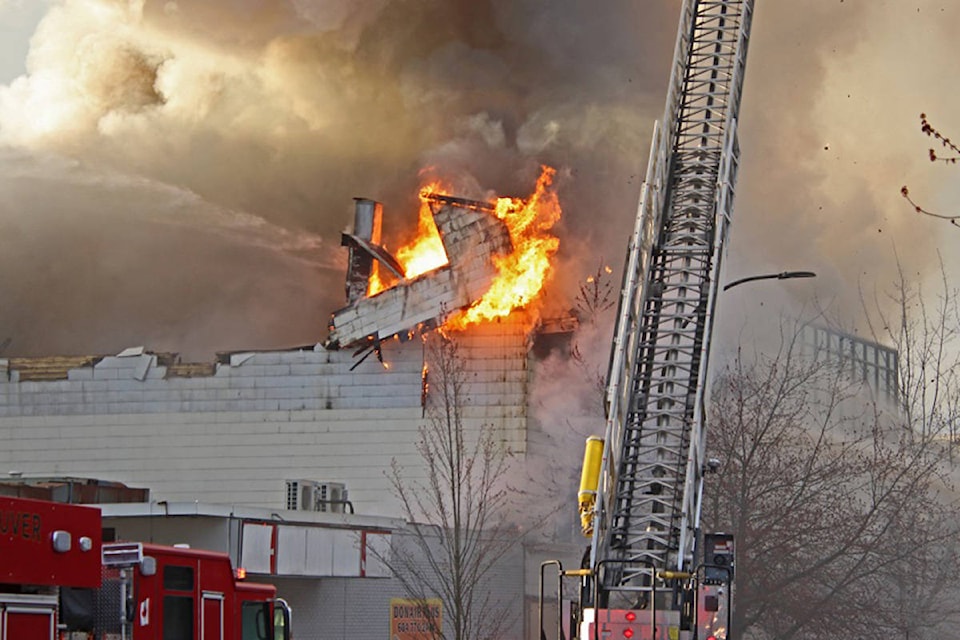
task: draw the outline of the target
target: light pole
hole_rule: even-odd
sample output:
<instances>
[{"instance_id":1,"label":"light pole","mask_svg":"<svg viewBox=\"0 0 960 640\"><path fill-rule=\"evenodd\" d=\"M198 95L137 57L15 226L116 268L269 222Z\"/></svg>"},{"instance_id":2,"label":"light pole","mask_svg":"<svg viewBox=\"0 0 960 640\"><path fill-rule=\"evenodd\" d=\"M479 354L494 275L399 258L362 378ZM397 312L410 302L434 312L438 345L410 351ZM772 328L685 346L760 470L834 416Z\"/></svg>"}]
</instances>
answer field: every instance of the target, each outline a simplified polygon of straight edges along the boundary
<instances>
[{"instance_id":1,"label":"light pole","mask_svg":"<svg viewBox=\"0 0 960 640\"><path fill-rule=\"evenodd\" d=\"M766 279L777 279L781 280L799 278L812 278L817 276L813 271L784 271L784 272L750 276L738 279L731 282L725 285L722 290L726 291L734 287L747 282Z\"/></svg>"}]
</instances>

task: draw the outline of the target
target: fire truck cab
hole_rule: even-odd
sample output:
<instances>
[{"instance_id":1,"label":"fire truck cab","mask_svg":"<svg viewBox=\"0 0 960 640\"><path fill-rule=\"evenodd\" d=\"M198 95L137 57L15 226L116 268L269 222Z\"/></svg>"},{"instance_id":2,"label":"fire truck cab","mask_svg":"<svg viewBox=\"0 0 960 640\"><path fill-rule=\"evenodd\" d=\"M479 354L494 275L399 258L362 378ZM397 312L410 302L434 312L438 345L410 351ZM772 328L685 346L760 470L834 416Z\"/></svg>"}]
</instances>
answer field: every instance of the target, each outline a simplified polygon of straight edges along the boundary
<instances>
[{"instance_id":1,"label":"fire truck cab","mask_svg":"<svg viewBox=\"0 0 960 640\"><path fill-rule=\"evenodd\" d=\"M290 610L282 600L277 600L275 586L265 584L247 583L238 579L226 554L208 551L141 543L114 543L103 545L103 582L89 610L102 620L94 623L94 633L109 634L134 640L157 640L171 638L214 640L289 640ZM69 620L64 620L67 632L73 626ZM84 631L92 627L87 621ZM109 615L111 609L118 615Z\"/></svg>"},{"instance_id":2,"label":"fire truck cab","mask_svg":"<svg viewBox=\"0 0 960 640\"><path fill-rule=\"evenodd\" d=\"M290 608L279 598L273 585L246 583L234 572L228 554L134 542L102 543L100 510L90 507L0 496L0 640L167 640L290 640Z\"/></svg>"}]
</instances>

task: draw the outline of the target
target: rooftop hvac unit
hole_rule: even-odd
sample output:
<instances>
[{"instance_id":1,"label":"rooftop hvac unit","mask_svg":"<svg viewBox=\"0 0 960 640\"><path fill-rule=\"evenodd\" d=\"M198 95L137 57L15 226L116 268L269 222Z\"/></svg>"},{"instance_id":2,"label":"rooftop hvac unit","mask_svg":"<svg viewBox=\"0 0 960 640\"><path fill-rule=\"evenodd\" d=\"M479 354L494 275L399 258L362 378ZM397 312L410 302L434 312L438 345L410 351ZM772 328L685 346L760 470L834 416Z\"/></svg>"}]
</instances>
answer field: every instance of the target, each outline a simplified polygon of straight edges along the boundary
<instances>
[{"instance_id":1,"label":"rooftop hvac unit","mask_svg":"<svg viewBox=\"0 0 960 640\"><path fill-rule=\"evenodd\" d=\"M286 508L290 510L343 513L348 494L344 483L322 482L310 480L286 480Z\"/></svg>"}]
</instances>

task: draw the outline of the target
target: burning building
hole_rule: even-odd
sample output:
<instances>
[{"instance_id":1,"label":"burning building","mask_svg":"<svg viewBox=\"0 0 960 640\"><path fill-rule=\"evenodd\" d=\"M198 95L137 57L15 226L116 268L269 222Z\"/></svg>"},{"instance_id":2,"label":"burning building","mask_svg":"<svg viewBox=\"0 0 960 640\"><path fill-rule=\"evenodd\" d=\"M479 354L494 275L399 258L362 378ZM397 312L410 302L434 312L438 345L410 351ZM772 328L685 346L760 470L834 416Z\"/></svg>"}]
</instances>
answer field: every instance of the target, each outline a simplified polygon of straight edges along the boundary
<instances>
[{"instance_id":1,"label":"burning building","mask_svg":"<svg viewBox=\"0 0 960 640\"><path fill-rule=\"evenodd\" d=\"M443 265L408 280L401 264L380 246L372 236L344 234L344 242L350 249L347 291L349 306L334 313L326 346L333 348L355 345L364 341L378 342L383 339L409 333L419 328L434 328L443 323L448 315L457 310L470 308L480 300L497 275L494 258L511 254L512 247L507 226L495 217L493 207L485 203L431 194L425 197L431 211L447 262ZM356 228L372 232L380 227L381 205L367 200L357 200ZM402 281L398 284L367 297L374 261Z\"/></svg>"},{"instance_id":2,"label":"burning building","mask_svg":"<svg viewBox=\"0 0 960 640\"><path fill-rule=\"evenodd\" d=\"M185 363L175 354L134 347L114 355L0 359L0 463L19 477L94 477L149 488L152 501L139 508L121 504L108 510L119 535L182 543L184 532L196 527L203 542L222 529L251 574L273 582L298 611L299 637L343 637L386 615L384 594L398 595L388 581L362 580L385 574L366 562L350 534L369 541L395 530L403 515L384 472L396 461L417 478L419 461L416 446L430 392L425 372L429 369L428 328L456 331L466 367L469 405L461 409L466 431L493 424L504 444L522 459L528 447L531 331L537 319L529 304L539 294L556 240L544 234L560 212L549 189L551 171L545 171L532 198L477 202L427 190L422 194L421 224L429 233L391 255L381 244L382 206L370 200L357 200L354 230L342 237L350 254L346 285L347 306L333 313L329 337L322 343L282 351L221 353L212 363ZM356 619L326 616L320 603L334 603L350 599ZM295 558L308 554L312 539L330 562L298 562ZM508 594L522 584L522 578L505 571L499 590ZM423 247L432 247L433 254L423 263ZM522 571L522 561L513 557L514 570ZM531 264L532 276L519 267Z\"/></svg>"},{"instance_id":3,"label":"burning building","mask_svg":"<svg viewBox=\"0 0 960 640\"><path fill-rule=\"evenodd\" d=\"M350 251L346 290L348 306L334 313L325 347L336 348L368 342L376 348L381 340L441 326L458 330L482 320L504 317L536 300L547 278L551 258L560 243L549 231L560 216L559 202L550 188L555 171L544 166L534 193L529 199L499 198L493 204L440 194L437 183L420 191L421 206L418 236L394 256L381 246L382 208L379 203L357 198L354 233L343 233L343 243ZM398 283L385 289L381 273L389 273Z\"/></svg>"}]
</instances>

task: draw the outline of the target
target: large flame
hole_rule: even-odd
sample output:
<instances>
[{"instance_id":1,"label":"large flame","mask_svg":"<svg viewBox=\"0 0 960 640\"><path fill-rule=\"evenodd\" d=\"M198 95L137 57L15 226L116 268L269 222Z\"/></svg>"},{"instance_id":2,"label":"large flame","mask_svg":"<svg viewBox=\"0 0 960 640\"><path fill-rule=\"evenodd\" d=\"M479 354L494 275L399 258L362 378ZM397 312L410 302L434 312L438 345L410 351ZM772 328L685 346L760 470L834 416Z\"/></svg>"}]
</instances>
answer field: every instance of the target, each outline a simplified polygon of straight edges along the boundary
<instances>
[{"instance_id":1,"label":"large flame","mask_svg":"<svg viewBox=\"0 0 960 640\"><path fill-rule=\"evenodd\" d=\"M445 193L447 190L441 182L434 182L421 188L420 193L420 204L417 235L411 242L398 250L396 257L403 266L406 278L412 278L442 266L449 262L432 215L430 204L426 198L428 194Z\"/></svg>"},{"instance_id":2,"label":"large flame","mask_svg":"<svg viewBox=\"0 0 960 640\"><path fill-rule=\"evenodd\" d=\"M444 329L460 330L472 324L509 315L513 310L526 307L538 297L550 272L551 258L559 246L559 239L549 232L562 215L559 201L552 187L555 169L543 165L533 194L528 199L512 198L499 198L495 205L495 215L507 225L514 251L508 255L493 257L498 275L482 298L470 308L456 313L445 322ZM415 238L396 252L396 258L404 268L405 276L411 278L444 265L448 262L444 249L433 219L427 194L449 195L449 189L437 181L421 188L418 232ZM385 288L376 271L371 278L369 294L373 294Z\"/></svg>"},{"instance_id":3,"label":"large flame","mask_svg":"<svg viewBox=\"0 0 960 640\"><path fill-rule=\"evenodd\" d=\"M417 233L413 240L399 249L395 256L403 268L405 277L412 278L447 264L448 260L432 215L429 202L424 196L433 193L446 193L447 189L441 182L436 181L422 187L420 191L420 204ZM380 276L379 264L375 261L369 282L367 295L373 295L389 287Z\"/></svg>"},{"instance_id":4,"label":"large flame","mask_svg":"<svg viewBox=\"0 0 960 640\"><path fill-rule=\"evenodd\" d=\"M543 166L533 194L526 200L515 198L499 198L496 203L496 215L507 224L514 251L506 256L494 256L494 263L498 271L498 275L482 298L473 306L452 316L443 326L448 329L459 330L475 323L509 315L513 310L523 308L538 298L550 272L552 258L559 246L559 239L550 233L553 226L561 217L561 208L556 194L551 188L556 171L551 167Z\"/></svg>"}]
</instances>

